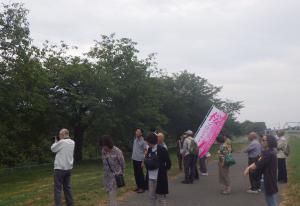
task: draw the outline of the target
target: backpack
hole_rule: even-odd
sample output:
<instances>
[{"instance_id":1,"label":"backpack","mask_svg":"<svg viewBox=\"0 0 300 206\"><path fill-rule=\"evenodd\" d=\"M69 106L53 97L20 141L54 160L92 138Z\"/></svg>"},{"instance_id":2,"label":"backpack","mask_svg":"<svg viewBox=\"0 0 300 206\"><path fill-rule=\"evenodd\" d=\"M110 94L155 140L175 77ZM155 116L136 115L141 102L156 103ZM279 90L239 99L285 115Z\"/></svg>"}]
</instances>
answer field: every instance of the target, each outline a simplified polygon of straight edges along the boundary
<instances>
[{"instance_id":1,"label":"backpack","mask_svg":"<svg viewBox=\"0 0 300 206\"><path fill-rule=\"evenodd\" d=\"M195 143L194 139L192 139L190 144L189 151L190 154L196 155L198 151L198 146L196 142Z\"/></svg>"},{"instance_id":2,"label":"backpack","mask_svg":"<svg viewBox=\"0 0 300 206\"><path fill-rule=\"evenodd\" d=\"M157 152L149 152L146 156L144 160L144 164L145 164L147 170L155 170L159 168L160 164L159 158L157 154Z\"/></svg>"}]
</instances>

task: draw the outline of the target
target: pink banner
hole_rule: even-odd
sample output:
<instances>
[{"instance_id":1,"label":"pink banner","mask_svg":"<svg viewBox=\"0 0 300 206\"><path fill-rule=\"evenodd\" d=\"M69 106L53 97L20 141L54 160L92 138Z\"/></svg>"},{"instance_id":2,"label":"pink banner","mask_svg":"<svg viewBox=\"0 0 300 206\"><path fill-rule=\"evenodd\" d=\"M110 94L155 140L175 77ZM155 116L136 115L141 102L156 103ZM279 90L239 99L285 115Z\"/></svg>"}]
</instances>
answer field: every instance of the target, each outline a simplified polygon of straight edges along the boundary
<instances>
[{"instance_id":1,"label":"pink banner","mask_svg":"<svg viewBox=\"0 0 300 206\"><path fill-rule=\"evenodd\" d=\"M209 150L215 141L221 130L222 129L224 124L228 118L228 114L218 109L214 106L213 106L209 114L195 136L195 140L199 148L199 156L200 158L204 156Z\"/></svg>"}]
</instances>

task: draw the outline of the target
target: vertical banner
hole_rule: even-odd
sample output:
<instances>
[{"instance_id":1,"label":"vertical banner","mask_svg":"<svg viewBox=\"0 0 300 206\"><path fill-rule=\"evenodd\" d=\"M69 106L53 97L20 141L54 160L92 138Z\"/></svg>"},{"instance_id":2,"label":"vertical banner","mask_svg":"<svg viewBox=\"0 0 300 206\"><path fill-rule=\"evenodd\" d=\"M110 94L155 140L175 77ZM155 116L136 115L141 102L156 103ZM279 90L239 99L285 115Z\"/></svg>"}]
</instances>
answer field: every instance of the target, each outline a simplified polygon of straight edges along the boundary
<instances>
[{"instance_id":1,"label":"vertical banner","mask_svg":"<svg viewBox=\"0 0 300 206\"><path fill-rule=\"evenodd\" d=\"M210 111L203 123L198 130L198 131L195 136L195 139L194 139L198 146L199 150L199 155L200 159L202 157L208 152L212 145L215 141L225 123L228 118L228 114L220 110L214 106L213 106Z\"/></svg>"}]
</instances>

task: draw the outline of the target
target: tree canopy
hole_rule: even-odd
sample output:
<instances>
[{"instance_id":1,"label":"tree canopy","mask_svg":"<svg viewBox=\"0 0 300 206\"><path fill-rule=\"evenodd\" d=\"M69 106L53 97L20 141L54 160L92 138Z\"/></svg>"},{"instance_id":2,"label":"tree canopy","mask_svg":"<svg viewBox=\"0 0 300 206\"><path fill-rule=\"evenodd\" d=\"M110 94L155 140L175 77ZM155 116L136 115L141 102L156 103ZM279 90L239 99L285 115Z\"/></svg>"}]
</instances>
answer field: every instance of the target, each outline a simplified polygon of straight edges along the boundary
<instances>
[{"instance_id":1,"label":"tree canopy","mask_svg":"<svg viewBox=\"0 0 300 206\"><path fill-rule=\"evenodd\" d=\"M95 148L97 140L102 134L112 134L115 144L126 150L130 148L134 129L139 126L147 130L152 127L158 128L166 133L171 141L188 129L196 130L213 103L230 114L230 119L224 129L237 132L231 129L239 126L236 120L236 116L242 107L242 103L218 98L221 88L213 85L204 78L192 73L185 71L170 75L166 75L159 70L153 54L145 58L140 57L136 42L129 38L117 38L115 34L101 36L87 52L79 56L72 55L70 46L63 42L58 45L51 45L47 40L41 48L34 46L30 34L29 23L27 19L28 10L22 4L12 3L4 6L0 14L0 138L0 166L12 166L32 162L38 163L48 161L51 157L49 148L59 128L65 127L70 129L76 143L75 154L75 160L81 160L86 156L91 156L89 148Z\"/></svg>"}]
</instances>

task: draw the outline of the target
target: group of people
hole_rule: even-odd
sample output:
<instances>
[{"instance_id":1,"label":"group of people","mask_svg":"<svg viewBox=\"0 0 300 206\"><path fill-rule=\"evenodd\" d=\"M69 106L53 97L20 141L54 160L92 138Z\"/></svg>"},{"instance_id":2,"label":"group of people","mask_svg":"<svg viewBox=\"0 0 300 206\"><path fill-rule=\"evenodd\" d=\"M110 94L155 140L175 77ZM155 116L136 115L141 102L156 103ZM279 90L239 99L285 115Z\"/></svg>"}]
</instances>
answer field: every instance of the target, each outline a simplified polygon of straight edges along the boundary
<instances>
[{"instance_id":1,"label":"group of people","mask_svg":"<svg viewBox=\"0 0 300 206\"><path fill-rule=\"evenodd\" d=\"M287 176L286 159L289 154L289 146L283 130L276 132L276 136L270 135L272 134L258 136L255 132L251 132L248 137L250 143L245 151L248 155L248 166L243 174L249 175L249 179L251 187L247 192L249 193L256 194L260 193L261 189L261 182L263 182L265 198L268 206L277 206L276 194L278 191L277 183L287 183L288 179Z\"/></svg>"},{"instance_id":2,"label":"group of people","mask_svg":"<svg viewBox=\"0 0 300 206\"><path fill-rule=\"evenodd\" d=\"M135 192L140 193L144 193L147 189L149 192L150 206L155 206L157 201L159 202L159 205L167 205L167 201L166 196L168 193L168 179L167 172L171 167L171 163L169 155L167 146L164 141L164 134L160 132L153 130L148 133L145 140L143 136L144 132L141 128L136 128L135 135L133 144L132 157L136 187ZM146 170L146 177L144 174L144 167Z\"/></svg>"},{"instance_id":3,"label":"group of people","mask_svg":"<svg viewBox=\"0 0 300 206\"><path fill-rule=\"evenodd\" d=\"M155 206L158 201L159 206L167 205L167 200L166 196L169 192L167 171L171 168L171 163L167 146L164 141L164 134L155 130L151 131L144 137L144 132L141 128L137 128L135 132L131 157L132 161L136 186L134 191L138 193L143 193L148 189L149 197L149 202L151 206ZM280 131L277 138L271 135L263 135L259 136L254 132L250 133L248 137L250 143L244 152L248 154L248 167L244 170L244 175L249 175L251 188L246 192L256 194L261 191L261 181L264 181L264 192L268 206L276 206L277 204L275 195L278 191L277 182L287 183L286 160L289 153L289 147L283 131ZM58 136L55 140L51 147L52 152L56 153L54 164L54 198L55 206L61 206L61 189L63 188L67 206L74 206L71 185L71 171L73 167L73 155L75 144L71 138L67 129L61 129ZM125 161L122 151L114 145L111 136L105 135L99 140L99 145L102 149L103 173L103 181L105 189L108 195L109 206L117 206L117 191L120 186L119 179L124 174L125 168ZM194 140L192 131L188 129L177 141L177 155L179 168L184 170L184 179L181 183L188 184L192 184L195 179L199 179L199 175L197 165L198 161L200 164L200 175L207 176L207 159L210 155L209 153L200 158L198 156L198 147ZM219 147L218 153L219 179L221 185L223 186L221 194L226 195L231 194L231 184L229 174L229 169L231 165L227 163L228 156L232 154L232 148L231 139L226 135L221 135L216 139Z\"/></svg>"},{"instance_id":4,"label":"group of people","mask_svg":"<svg viewBox=\"0 0 300 206\"><path fill-rule=\"evenodd\" d=\"M158 200L159 205L167 205L166 194L168 194L168 179L167 172L171 167L171 163L168 151L167 146L164 142L164 134L153 131L149 132L144 140L144 131L140 128L136 128L134 137L132 155L134 174L136 185L135 191L138 193L142 193L148 190L149 192L149 203L154 206ZM74 203L71 186L71 173L73 166L73 158L75 143L70 137L69 130L64 128L60 130L51 147L51 151L56 153L54 164L54 200L55 206L61 206L61 190L63 189L67 206L73 206ZM103 167L103 181L104 187L108 195L109 206L117 206L117 188L125 185L119 182L124 181L123 176L125 169L125 162L123 154L119 148L115 146L110 135L103 135L99 141L99 145L101 148ZM146 177L144 173L144 167L146 170Z\"/></svg>"}]
</instances>

